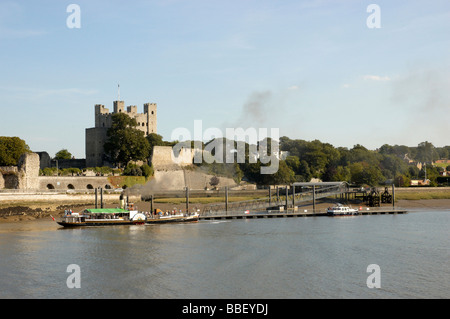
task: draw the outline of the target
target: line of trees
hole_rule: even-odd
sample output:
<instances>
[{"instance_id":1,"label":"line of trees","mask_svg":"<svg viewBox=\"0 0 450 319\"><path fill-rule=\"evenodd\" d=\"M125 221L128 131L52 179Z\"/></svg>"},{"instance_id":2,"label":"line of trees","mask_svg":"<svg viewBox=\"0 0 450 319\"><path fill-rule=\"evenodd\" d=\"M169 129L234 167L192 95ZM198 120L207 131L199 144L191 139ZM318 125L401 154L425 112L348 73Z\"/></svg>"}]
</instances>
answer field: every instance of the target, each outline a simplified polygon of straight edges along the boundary
<instances>
[{"instance_id":1,"label":"line of trees","mask_svg":"<svg viewBox=\"0 0 450 319\"><path fill-rule=\"evenodd\" d=\"M248 143L231 141L223 139L219 144L232 143L228 149L238 148L237 143L245 143L245 163L235 163L222 164L214 163L210 164L203 162L199 166L207 168L210 173L229 176L239 180L244 179L262 185L284 184L294 182L307 182L314 178L324 181L346 181L353 184L374 186L392 182L399 186L409 186L412 179L429 179L434 187L439 181L439 172L446 169L450 171L450 167L445 168L431 165L434 160L448 158L450 153L450 146L440 147L435 147L429 142L420 143L417 147L410 147L402 145L390 145L386 144L375 150L370 150L359 144L350 149L343 147L335 147L328 143L324 143L318 140L310 141L281 137L278 145L282 159L279 162L279 169L275 174L267 175L260 174L260 169L263 164L259 160L255 163L249 163L249 147ZM417 162L423 163L422 170L417 167ZM270 144L275 141L268 141L268 152L270 152ZM214 142L209 140L205 145ZM283 154L289 155L283 158Z\"/></svg>"},{"instance_id":2,"label":"line of trees","mask_svg":"<svg viewBox=\"0 0 450 319\"><path fill-rule=\"evenodd\" d=\"M378 185L390 180L398 186L409 186L411 179L424 179L426 166L426 177L431 180L432 185L436 185L439 172L442 168L433 166L432 162L438 159L445 159L449 157L450 151L450 146L440 147L435 147L429 142L422 142L416 147L410 147L403 145L391 145L385 144L376 150L370 150L359 144L350 149L343 147L335 147L330 144L315 140L310 142L302 140L293 140L287 137L280 137L280 150L290 152L286 160L287 164L295 173L295 180L308 180L308 178L316 178L326 181L345 181L357 184ZM420 171L417 166L418 162L423 163L424 167Z\"/></svg>"}]
</instances>

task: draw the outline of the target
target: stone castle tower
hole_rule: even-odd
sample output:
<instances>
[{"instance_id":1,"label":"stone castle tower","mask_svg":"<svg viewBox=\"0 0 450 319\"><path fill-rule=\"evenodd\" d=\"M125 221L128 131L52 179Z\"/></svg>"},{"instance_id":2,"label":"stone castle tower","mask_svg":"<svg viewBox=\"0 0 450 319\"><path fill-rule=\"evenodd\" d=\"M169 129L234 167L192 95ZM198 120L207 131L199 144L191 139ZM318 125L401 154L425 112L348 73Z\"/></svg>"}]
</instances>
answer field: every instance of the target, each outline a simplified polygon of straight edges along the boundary
<instances>
[{"instance_id":1,"label":"stone castle tower","mask_svg":"<svg viewBox=\"0 0 450 319\"><path fill-rule=\"evenodd\" d=\"M112 114L116 113L125 113L136 120L137 124L138 124L136 128L144 132L144 137L152 133L157 133L157 103L144 103L144 113L137 113L137 106L135 105L127 106L126 111L124 101L114 101L113 105L114 110L111 114L108 109L103 105L99 104L95 105L95 127L86 129L86 167L98 167L110 165L108 164L105 159L103 146L107 139L107 130L112 126Z\"/></svg>"}]
</instances>

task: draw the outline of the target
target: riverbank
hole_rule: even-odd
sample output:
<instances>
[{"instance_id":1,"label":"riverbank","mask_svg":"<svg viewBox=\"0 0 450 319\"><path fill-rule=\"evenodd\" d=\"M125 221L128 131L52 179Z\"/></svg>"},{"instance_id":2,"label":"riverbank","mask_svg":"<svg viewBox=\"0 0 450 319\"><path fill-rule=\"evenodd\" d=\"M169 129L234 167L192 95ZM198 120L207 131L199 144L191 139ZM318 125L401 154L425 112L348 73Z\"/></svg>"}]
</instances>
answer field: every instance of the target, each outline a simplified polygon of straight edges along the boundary
<instances>
[{"instance_id":1,"label":"riverbank","mask_svg":"<svg viewBox=\"0 0 450 319\"><path fill-rule=\"evenodd\" d=\"M92 205L84 203L80 204L66 204L62 205L53 203L45 205L39 204L13 206L0 208L0 223L19 223L25 221L29 221L55 217L59 217L63 214L65 209L71 209L75 211L81 211L86 208L92 208ZM425 199L421 200L400 200L396 201L396 207L414 211L420 211L421 209L434 210L450 210L450 199ZM185 211L186 207L185 203L155 203L153 207L165 211L180 210ZM316 204L316 210L324 210L331 205L335 200L329 200L321 201ZM150 202L135 202L136 208L142 211L150 211ZM204 210L202 209L209 204L195 203L191 203L189 207L191 211ZM307 204L299 207L300 210L313 210L312 204ZM118 204L105 204L104 208L111 208L118 207ZM352 203L353 207L359 207L361 203ZM385 207L391 206L390 203L382 206Z\"/></svg>"}]
</instances>

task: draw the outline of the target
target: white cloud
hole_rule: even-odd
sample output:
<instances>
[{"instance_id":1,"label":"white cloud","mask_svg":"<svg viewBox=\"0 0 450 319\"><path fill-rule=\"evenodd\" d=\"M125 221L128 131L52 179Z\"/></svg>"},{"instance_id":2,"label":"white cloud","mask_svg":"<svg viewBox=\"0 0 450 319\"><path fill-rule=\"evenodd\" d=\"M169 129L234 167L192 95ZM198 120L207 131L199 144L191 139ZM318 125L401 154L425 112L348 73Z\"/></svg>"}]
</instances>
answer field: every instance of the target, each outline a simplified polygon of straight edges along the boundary
<instances>
[{"instance_id":1,"label":"white cloud","mask_svg":"<svg viewBox=\"0 0 450 319\"><path fill-rule=\"evenodd\" d=\"M299 90L299 86L295 85L291 85L293 86L288 87L288 90Z\"/></svg>"},{"instance_id":2,"label":"white cloud","mask_svg":"<svg viewBox=\"0 0 450 319\"><path fill-rule=\"evenodd\" d=\"M386 76L371 75L364 75L363 78L364 80L379 81L390 81L391 79L390 77Z\"/></svg>"}]
</instances>

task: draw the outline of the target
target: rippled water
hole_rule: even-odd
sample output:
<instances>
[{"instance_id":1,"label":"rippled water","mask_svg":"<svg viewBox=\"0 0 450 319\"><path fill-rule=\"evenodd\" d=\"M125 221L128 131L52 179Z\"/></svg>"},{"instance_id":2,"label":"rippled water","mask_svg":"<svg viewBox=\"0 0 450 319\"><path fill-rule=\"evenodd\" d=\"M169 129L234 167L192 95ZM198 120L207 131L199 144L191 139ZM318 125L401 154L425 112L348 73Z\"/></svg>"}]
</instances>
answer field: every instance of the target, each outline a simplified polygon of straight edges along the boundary
<instances>
[{"instance_id":1,"label":"rippled water","mask_svg":"<svg viewBox=\"0 0 450 319\"><path fill-rule=\"evenodd\" d=\"M20 225L0 224L0 298L450 298L450 270L448 266L450 259L450 211L412 212L405 215L379 215L338 218L312 217L273 219L210 221L188 224L133 226L117 226L77 229L62 229L50 220L26 222ZM368 289L366 282L369 274L366 267L372 263L380 266L381 288ZM80 268L80 288L69 289L66 282L71 273L67 273L67 266L76 263Z\"/></svg>"}]
</instances>

